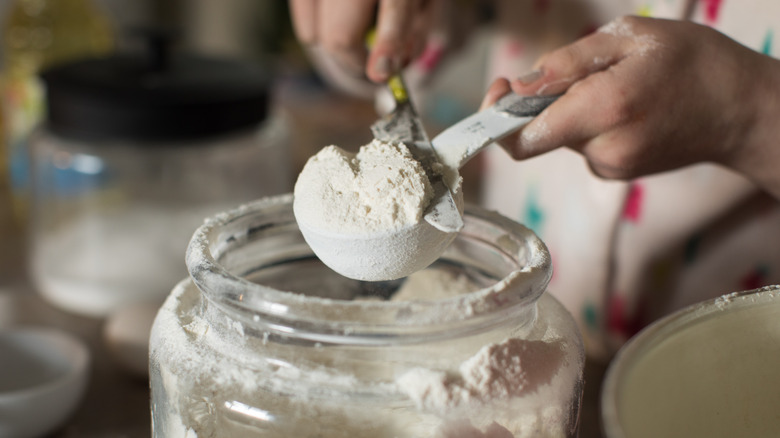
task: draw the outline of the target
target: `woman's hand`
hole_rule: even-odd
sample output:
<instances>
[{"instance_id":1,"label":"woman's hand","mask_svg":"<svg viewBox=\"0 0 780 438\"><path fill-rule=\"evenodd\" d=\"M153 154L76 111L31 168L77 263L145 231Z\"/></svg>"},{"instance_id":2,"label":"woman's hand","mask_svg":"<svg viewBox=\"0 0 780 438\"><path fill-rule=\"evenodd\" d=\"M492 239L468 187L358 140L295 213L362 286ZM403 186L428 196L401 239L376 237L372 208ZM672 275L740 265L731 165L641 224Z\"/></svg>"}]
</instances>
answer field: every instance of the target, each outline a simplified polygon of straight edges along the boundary
<instances>
[{"instance_id":1,"label":"woman's hand","mask_svg":"<svg viewBox=\"0 0 780 438\"><path fill-rule=\"evenodd\" d=\"M366 77L375 82L386 81L391 75L398 72L422 51L435 13L439 6L439 0L290 0L291 13L296 34L303 43L316 46L337 60L346 71L356 75L365 71ZM370 54L366 48L366 35L372 27L376 27L376 37Z\"/></svg>"},{"instance_id":2,"label":"woman's hand","mask_svg":"<svg viewBox=\"0 0 780 438\"><path fill-rule=\"evenodd\" d=\"M583 154L595 174L607 178L628 179L704 161L718 162L743 173L780 196L780 154L780 71L779 62L742 46L715 30L689 22L623 16L593 34L543 57L533 72L510 82L502 79L496 81L485 96L483 107L492 104L497 98L511 90L522 95L566 93L520 132L501 141L501 145L516 159L524 159L567 145Z\"/></svg>"}]
</instances>

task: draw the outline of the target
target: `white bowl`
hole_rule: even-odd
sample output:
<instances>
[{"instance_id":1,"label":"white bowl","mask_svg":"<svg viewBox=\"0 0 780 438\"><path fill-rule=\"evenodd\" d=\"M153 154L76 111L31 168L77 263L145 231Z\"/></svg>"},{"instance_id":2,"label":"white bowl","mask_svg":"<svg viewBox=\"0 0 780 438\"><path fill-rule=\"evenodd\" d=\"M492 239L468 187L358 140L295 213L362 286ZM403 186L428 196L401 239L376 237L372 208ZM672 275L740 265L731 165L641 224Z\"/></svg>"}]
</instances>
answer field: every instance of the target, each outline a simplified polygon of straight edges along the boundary
<instances>
[{"instance_id":1,"label":"white bowl","mask_svg":"<svg viewBox=\"0 0 780 438\"><path fill-rule=\"evenodd\" d=\"M40 436L52 431L66 421L77 407L82 397L87 383L90 358L89 350L81 341L63 332L45 328L18 328L0 331L0 438L23 438Z\"/></svg>"},{"instance_id":2,"label":"white bowl","mask_svg":"<svg viewBox=\"0 0 780 438\"><path fill-rule=\"evenodd\" d=\"M780 285L731 294L690 306L658 321L643 330L623 347L612 362L606 375L602 392L602 417L605 435L610 438L780 437L780 379L777 371L780 364Z\"/></svg>"}]
</instances>

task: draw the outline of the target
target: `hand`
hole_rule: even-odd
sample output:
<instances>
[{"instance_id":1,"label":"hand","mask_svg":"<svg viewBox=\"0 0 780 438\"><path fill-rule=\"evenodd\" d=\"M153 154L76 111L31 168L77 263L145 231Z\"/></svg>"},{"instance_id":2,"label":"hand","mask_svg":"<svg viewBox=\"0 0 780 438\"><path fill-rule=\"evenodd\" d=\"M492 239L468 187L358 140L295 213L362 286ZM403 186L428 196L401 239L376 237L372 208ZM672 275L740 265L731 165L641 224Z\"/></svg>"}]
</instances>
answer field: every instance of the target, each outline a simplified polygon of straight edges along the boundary
<instances>
[{"instance_id":1,"label":"hand","mask_svg":"<svg viewBox=\"0 0 780 438\"><path fill-rule=\"evenodd\" d=\"M780 69L778 61L750 50L710 28L688 22L632 17L624 17L612 22L593 34L543 57L537 64L534 73L510 82L504 79L496 81L485 96L483 107L492 104L497 98L511 90L521 95L566 93L520 132L500 142L515 159L525 159L565 145L582 153L595 174L605 178L628 179L704 161L718 162L746 174L780 197L780 173L775 170L780 163L780 153L775 145L780 137L779 113Z\"/></svg>"},{"instance_id":2,"label":"hand","mask_svg":"<svg viewBox=\"0 0 780 438\"><path fill-rule=\"evenodd\" d=\"M383 82L403 68L422 51L435 13L440 5L437 0L290 0L291 11L295 31L300 41L306 44L318 46L337 60L347 70L355 74L365 71L368 78L375 82ZM371 27L376 27L376 38L370 55L366 49L366 35Z\"/></svg>"}]
</instances>

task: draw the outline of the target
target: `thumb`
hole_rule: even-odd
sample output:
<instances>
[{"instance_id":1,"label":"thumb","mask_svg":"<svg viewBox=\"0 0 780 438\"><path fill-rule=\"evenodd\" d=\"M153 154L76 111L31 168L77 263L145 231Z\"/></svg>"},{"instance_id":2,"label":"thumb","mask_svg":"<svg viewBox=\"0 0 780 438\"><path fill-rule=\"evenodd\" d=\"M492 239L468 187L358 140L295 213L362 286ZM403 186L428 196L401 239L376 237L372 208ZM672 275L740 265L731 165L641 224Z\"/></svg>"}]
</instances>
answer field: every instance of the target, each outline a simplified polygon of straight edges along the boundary
<instances>
[{"instance_id":1,"label":"thumb","mask_svg":"<svg viewBox=\"0 0 780 438\"><path fill-rule=\"evenodd\" d=\"M506 94L511 92L510 83L507 79L503 78L497 78L491 85L488 89L483 99L479 109L480 111L485 109L492 105L500 98Z\"/></svg>"}]
</instances>

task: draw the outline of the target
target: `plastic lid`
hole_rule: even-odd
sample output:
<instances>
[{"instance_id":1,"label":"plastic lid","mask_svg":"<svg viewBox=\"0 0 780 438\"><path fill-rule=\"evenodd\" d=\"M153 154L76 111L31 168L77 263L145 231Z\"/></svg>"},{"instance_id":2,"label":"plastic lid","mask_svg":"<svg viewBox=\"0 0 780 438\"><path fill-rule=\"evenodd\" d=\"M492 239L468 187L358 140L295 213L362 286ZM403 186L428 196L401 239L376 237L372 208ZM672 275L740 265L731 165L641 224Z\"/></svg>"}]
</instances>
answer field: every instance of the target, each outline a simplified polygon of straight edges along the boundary
<instances>
[{"instance_id":1,"label":"plastic lid","mask_svg":"<svg viewBox=\"0 0 780 438\"><path fill-rule=\"evenodd\" d=\"M79 140L131 140L143 142L188 140L217 136L245 129L257 124L266 117L268 103L269 73L258 64L234 60L192 55L169 55L166 42L159 39L150 39L150 49L146 55L121 54L108 57L85 59L51 68L42 74L47 90L47 107L46 122L48 129L56 135Z\"/></svg>"}]
</instances>

